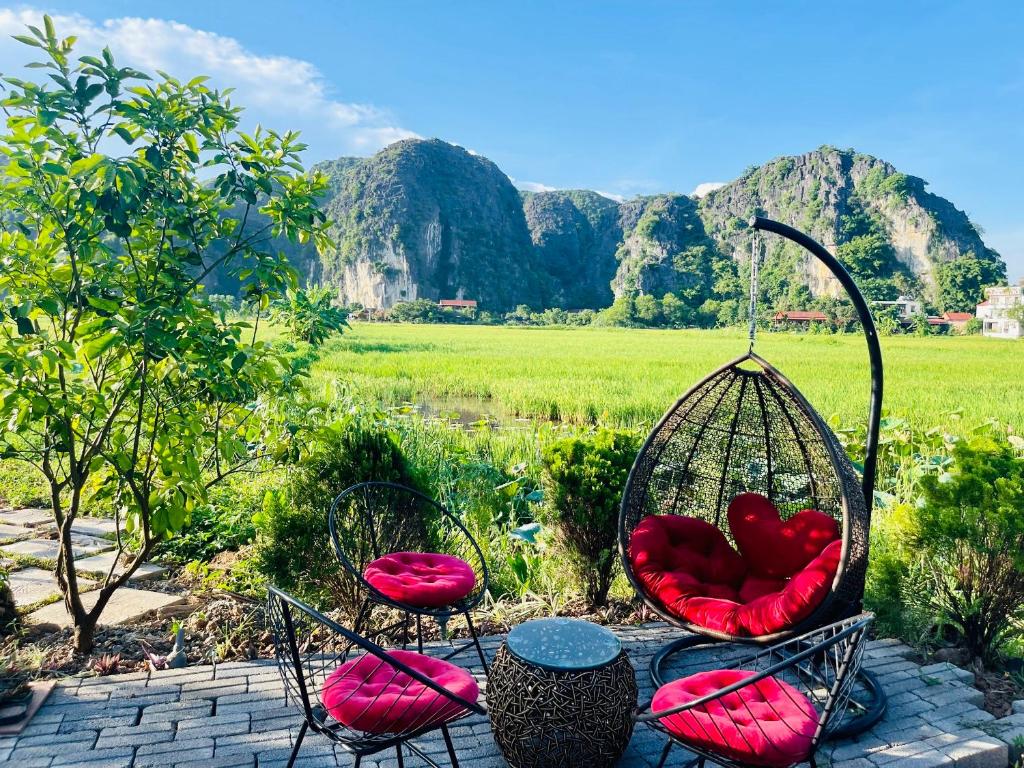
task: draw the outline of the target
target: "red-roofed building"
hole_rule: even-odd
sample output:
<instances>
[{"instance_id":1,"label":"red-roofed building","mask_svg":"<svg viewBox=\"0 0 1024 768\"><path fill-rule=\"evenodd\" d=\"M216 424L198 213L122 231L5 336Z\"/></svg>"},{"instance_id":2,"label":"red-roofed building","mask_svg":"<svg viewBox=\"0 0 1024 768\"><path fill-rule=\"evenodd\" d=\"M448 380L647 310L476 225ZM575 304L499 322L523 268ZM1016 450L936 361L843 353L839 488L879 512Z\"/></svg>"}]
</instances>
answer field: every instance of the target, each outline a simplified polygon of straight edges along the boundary
<instances>
[{"instance_id":1,"label":"red-roofed building","mask_svg":"<svg viewBox=\"0 0 1024 768\"><path fill-rule=\"evenodd\" d=\"M944 312L942 316L943 319L948 322L949 326L958 330L962 329L974 316L972 313L966 312Z\"/></svg>"},{"instance_id":2,"label":"red-roofed building","mask_svg":"<svg viewBox=\"0 0 1024 768\"><path fill-rule=\"evenodd\" d=\"M822 311L812 311L795 310L791 311L779 311L774 315L773 320L776 325L787 323L809 324L817 322L829 322L827 317Z\"/></svg>"}]
</instances>

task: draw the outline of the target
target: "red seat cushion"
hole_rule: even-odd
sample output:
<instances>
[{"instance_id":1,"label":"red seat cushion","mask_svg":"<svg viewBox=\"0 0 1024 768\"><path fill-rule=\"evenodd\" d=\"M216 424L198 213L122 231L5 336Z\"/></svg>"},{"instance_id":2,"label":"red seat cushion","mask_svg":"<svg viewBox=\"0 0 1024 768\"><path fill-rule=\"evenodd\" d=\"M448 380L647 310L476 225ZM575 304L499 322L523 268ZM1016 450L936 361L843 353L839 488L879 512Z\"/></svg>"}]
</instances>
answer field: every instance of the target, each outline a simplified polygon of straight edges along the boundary
<instances>
[{"instance_id":1,"label":"red seat cushion","mask_svg":"<svg viewBox=\"0 0 1024 768\"><path fill-rule=\"evenodd\" d=\"M631 538L629 550L633 571L650 594L654 594L669 608L693 596L711 596L734 600L746 573L746 567L741 557L731 547L723 534L715 526L696 518L670 514L646 517L636 528Z\"/></svg>"},{"instance_id":2,"label":"red seat cushion","mask_svg":"<svg viewBox=\"0 0 1024 768\"><path fill-rule=\"evenodd\" d=\"M842 541L835 541L830 544L807 566L785 582L780 590L766 593L745 602L709 597L695 597L687 600L678 616L694 624L731 635L756 637L773 634L791 628L811 615L830 593L840 560Z\"/></svg>"},{"instance_id":3,"label":"red seat cushion","mask_svg":"<svg viewBox=\"0 0 1024 768\"><path fill-rule=\"evenodd\" d=\"M730 504L727 514L730 529L739 551L751 572L763 576L787 578L795 574L821 553L825 546L841 536L835 518L816 510L804 509L782 522L778 509L763 494L745 493L736 496Z\"/></svg>"},{"instance_id":4,"label":"red seat cushion","mask_svg":"<svg viewBox=\"0 0 1024 768\"><path fill-rule=\"evenodd\" d=\"M819 716L810 700L790 684L771 676L691 709L659 719L665 728L682 742L719 754L745 764L778 768L802 762L808 758ZM651 705L654 713L671 709L753 676L754 672L742 670L715 670L701 673L666 684L657 691Z\"/></svg>"},{"instance_id":5,"label":"red seat cushion","mask_svg":"<svg viewBox=\"0 0 1024 768\"><path fill-rule=\"evenodd\" d=\"M837 572L841 553L838 526L831 517L809 509L782 523L773 505L761 496L743 493L730 507L730 520L735 519L748 548L743 555L734 551L720 529L696 518L670 514L645 517L633 532L628 552L632 569L647 594L672 614L692 624L734 636L763 636L789 629L809 616L828 596ZM769 549L754 543L759 535L780 551L779 565L772 565Z\"/></svg>"},{"instance_id":6,"label":"red seat cushion","mask_svg":"<svg viewBox=\"0 0 1024 768\"><path fill-rule=\"evenodd\" d=\"M412 606L432 608L450 605L468 596L475 588L476 576L471 566L457 557L434 553L398 552L386 555L369 563L364 570L364 577L368 583L388 598Z\"/></svg>"},{"instance_id":7,"label":"red seat cushion","mask_svg":"<svg viewBox=\"0 0 1024 768\"><path fill-rule=\"evenodd\" d=\"M466 708L399 671L378 657L367 654L340 665L326 680L321 692L321 701L328 712L335 720L352 729L369 733L407 733L449 721L464 714ZM416 671L468 702L476 703L480 689L471 674L449 662L409 651L394 650L389 653L396 660Z\"/></svg>"}]
</instances>

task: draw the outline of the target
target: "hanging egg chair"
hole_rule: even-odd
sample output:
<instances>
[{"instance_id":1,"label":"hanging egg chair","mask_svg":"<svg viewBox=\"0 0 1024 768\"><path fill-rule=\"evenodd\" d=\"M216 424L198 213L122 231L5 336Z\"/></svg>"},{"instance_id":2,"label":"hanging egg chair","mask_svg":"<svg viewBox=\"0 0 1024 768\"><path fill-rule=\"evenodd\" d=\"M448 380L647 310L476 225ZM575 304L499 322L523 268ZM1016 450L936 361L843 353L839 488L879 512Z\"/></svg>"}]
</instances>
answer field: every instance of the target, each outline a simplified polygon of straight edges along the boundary
<instances>
[{"instance_id":1,"label":"hanging egg chair","mask_svg":"<svg viewBox=\"0 0 1024 768\"><path fill-rule=\"evenodd\" d=\"M626 576L645 604L671 624L694 633L663 648L650 662L655 685L665 684L664 666L675 652L707 642L774 643L859 613L864 590L882 388L881 354L871 315L862 295L842 265L817 242L789 226L757 216L749 222L756 234L751 266L750 351L704 378L675 403L652 431L637 456L624 490L619 523L619 547ZM800 245L825 264L847 291L858 313L868 343L872 383L863 479L859 478L834 433L792 383L754 350L757 291L757 231L773 232ZM858 720L858 730L868 726L884 712L884 696L870 677L865 686L873 700Z\"/></svg>"}]
</instances>

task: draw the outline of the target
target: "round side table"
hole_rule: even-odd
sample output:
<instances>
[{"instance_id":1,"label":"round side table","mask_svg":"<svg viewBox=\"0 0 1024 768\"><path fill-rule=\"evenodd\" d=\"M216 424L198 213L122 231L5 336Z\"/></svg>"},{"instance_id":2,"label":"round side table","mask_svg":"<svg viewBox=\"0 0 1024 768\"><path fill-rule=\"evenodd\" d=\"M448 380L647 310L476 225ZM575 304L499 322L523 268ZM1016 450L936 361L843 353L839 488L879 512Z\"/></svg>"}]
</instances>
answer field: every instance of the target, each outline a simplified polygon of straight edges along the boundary
<instances>
[{"instance_id":1,"label":"round side table","mask_svg":"<svg viewBox=\"0 0 1024 768\"><path fill-rule=\"evenodd\" d=\"M487 685L487 704L494 736L507 762L515 768L600 768L614 765L627 747L633 728L632 711L637 703L638 692L634 670L618 639L609 630L585 620L553 618L525 622L511 631L495 656Z\"/></svg>"}]
</instances>

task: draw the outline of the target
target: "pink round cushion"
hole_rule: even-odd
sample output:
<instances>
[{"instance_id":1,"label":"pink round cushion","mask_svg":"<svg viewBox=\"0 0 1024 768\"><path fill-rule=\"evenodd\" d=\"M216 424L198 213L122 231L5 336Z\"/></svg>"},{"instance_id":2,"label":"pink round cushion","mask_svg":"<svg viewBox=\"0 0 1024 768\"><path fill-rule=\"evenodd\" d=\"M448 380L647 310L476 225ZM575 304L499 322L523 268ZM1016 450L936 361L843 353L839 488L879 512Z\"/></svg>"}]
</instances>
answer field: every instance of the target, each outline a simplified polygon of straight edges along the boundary
<instances>
[{"instance_id":1,"label":"pink round cushion","mask_svg":"<svg viewBox=\"0 0 1024 768\"><path fill-rule=\"evenodd\" d=\"M682 742L717 753L741 763L772 768L781 768L805 761L809 755L819 716L809 699L790 684L771 676L683 712L659 718L666 729ZM715 670L699 673L670 683L658 689L651 706L654 713L665 711L697 699L757 674L746 670Z\"/></svg>"},{"instance_id":2,"label":"pink round cushion","mask_svg":"<svg viewBox=\"0 0 1024 768\"><path fill-rule=\"evenodd\" d=\"M384 556L369 563L364 570L364 579L382 594L391 599L411 606L432 608L450 605L468 596L475 588L476 576L471 566L459 558L445 554L410 552L396 552Z\"/></svg>"},{"instance_id":3,"label":"pink round cushion","mask_svg":"<svg viewBox=\"0 0 1024 768\"><path fill-rule=\"evenodd\" d=\"M408 733L449 721L466 713L466 708L426 686L372 654L366 654L341 665L327 678L321 692L322 704L333 718L347 727L368 733ZM471 703L476 703L480 689L471 674L449 662L410 651L394 650L389 653L395 660L418 672L454 694Z\"/></svg>"}]
</instances>

